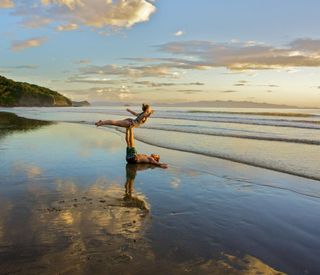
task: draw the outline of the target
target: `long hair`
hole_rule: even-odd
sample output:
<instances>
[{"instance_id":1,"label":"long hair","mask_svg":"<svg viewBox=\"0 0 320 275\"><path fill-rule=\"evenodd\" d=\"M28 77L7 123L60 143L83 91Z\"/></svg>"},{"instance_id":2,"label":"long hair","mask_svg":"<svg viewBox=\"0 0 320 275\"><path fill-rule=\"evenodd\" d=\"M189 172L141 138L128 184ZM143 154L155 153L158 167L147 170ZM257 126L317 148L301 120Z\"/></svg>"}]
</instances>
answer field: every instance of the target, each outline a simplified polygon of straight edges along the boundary
<instances>
[{"instance_id":1,"label":"long hair","mask_svg":"<svg viewBox=\"0 0 320 275\"><path fill-rule=\"evenodd\" d=\"M142 107L143 112L145 112L149 107L150 109L150 105L144 103L143 102Z\"/></svg>"}]
</instances>

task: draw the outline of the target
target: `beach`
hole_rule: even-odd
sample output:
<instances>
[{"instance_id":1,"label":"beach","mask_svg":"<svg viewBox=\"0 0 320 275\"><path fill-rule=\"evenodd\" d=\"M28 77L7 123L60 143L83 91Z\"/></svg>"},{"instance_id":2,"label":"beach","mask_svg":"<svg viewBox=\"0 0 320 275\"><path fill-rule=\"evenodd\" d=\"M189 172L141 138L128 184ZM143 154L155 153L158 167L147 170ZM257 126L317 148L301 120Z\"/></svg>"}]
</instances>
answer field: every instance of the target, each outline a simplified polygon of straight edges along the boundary
<instances>
[{"instance_id":1,"label":"beach","mask_svg":"<svg viewBox=\"0 0 320 275\"><path fill-rule=\"evenodd\" d=\"M1 134L0 139L1 160L0 165L1 180L0 187L0 270L2 274L14 273L33 274L252 274L315 274L319 269L318 261L320 222L318 215L320 208L320 190L319 181L203 155L163 148L136 141L136 147L140 153L160 153L162 161L169 164L168 170L147 166L127 166L125 160L125 142L122 133L113 128L99 127L82 123L58 122L30 129L15 129ZM128 178L135 183L128 187Z\"/></svg>"}]
</instances>

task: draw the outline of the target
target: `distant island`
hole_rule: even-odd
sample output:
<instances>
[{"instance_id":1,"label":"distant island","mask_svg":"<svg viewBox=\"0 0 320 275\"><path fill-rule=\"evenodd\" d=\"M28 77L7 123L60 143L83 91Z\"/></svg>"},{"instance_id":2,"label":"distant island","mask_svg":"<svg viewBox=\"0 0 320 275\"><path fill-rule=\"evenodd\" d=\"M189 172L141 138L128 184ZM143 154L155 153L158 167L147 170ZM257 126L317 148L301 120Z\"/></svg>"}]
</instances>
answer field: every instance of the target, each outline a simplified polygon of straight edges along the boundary
<instances>
[{"instance_id":1,"label":"distant island","mask_svg":"<svg viewBox=\"0 0 320 275\"><path fill-rule=\"evenodd\" d=\"M245 101L237 101L229 100L227 101L218 100L214 101L197 101L185 102L163 103L154 103L150 102L152 106L167 107L203 107L226 108L269 108L290 109L301 109L302 107L293 106L281 104L261 103L257 102ZM126 102L107 102L102 101L98 102L92 102L92 106L132 106L139 105L142 103L132 102L130 105ZM314 109L310 107L309 109Z\"/></svg>"},{"instance_id":2,"label":"distant island","mask_svg":"<svg viewBox=\"0 0 320 275\"><path fill-rule=\"evenodd\" d=\"M0 75L0 106L5 107L61 107L72 106L72 101L68 98L55 91L51 90L47 88L23 82L17 82L6 78Z\"/></svg>"},{"instance_id":3,"label":"distant island","mask_svg":"<svg viewBox=\"0 0 320 275\"><path fill-rule=\"evenodd\" d=\"M92 105L87 101L77 101L79 102L75 101L72 101L72 106L75 107L87 107Z\"/></svg>"},{"instance_id":4,"label":"distant island","mask_svg":"<svg viewBox=\"0 0 320 275\"><path fill-rule=\"evenodd\" d=\"M170 103L162 103L156 104L157 106L188 107L207 107L226 108L271 108L296 109L300 109L298 108L300 107L281 104L262 103L247 101L237 101L229 100L227 101L218 100L214 101L200 101L192 102Z\"/></svg>"}]
</instances>

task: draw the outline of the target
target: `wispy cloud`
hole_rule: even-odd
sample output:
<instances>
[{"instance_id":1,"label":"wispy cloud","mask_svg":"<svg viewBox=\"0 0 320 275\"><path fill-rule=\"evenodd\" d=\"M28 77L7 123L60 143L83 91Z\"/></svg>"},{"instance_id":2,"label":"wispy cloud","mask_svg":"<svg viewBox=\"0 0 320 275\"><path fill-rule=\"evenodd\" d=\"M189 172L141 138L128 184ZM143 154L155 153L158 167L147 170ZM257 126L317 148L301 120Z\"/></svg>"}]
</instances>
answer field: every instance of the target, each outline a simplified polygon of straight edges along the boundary
<instances>
[{"instance_id":1,"label":"wispy cloud","mask_svg":"<svg viewBox=\"0 0 320 275\"><path fill-rule=\"evenodd\" d=\"M87 64L91 63L91 60L87 59L82 59L74 61L75 64Z\"/></svg>"},{"instance_id":2,"label":"wispy cloud","mask_svg":"<svg viewBox=\"0 0 320 275\"><path fill-rule=\"evenodd\" d=\"M185 33L181 30L179 30L173 34L175 35L173 36L181 36Z\"/></svg>"},{"instance_id":3,"label":"wispy cloud","mask_svg":"<svg viewBox=\"0 0 320 275\"><path fill-rule=\"evenodd\" d=\"M141 85L149 87L160 87L177 86L199 86L204 85L204 83L198 82L181 83L177 82L162 82L144 81L136 81L135 84Z\"/></svg>"},{"instance_id":4,"label":"wispy cloud","mask_svg":"<svg viewBox=\"0 0 320 275\"><path fill-rule=\"evenodd\" d=\"M158 64L141 66L131 66L127 65L123 66L114 64L108 65L110 64L102 66L87 66L79 69L80 74L85 75L89 75L122 76L135 78L144 77L172 77L174 78L178 76L178 72L172 72L168 66L162 64Z\"/></svg>"},{"instance_id":5,"label":"wispy cloud","mask_svg":"<svg viewBox=\"0 0 320 275\"><path fill-rule=\"evenodd\" d=\"M62 25L61 25L57 27L56 28L57 31L70 31L78 29L78 25L73 23L68 23L70 24Z\"/></svg>"},{"instance_id":6,"label":"wispy cloud","mask_svg":"<svg viewBox=\"0 0 320 275\"><path fill-rule=\"evenodd\" d=\"M291 67L316 67L320 66L320 40L306 39L297 39L288 44L283 47L277 47L265 45L266 44L251 41L234 43L216 43L209 41L194 41L172 42L158 46L159 51L165 52L171 54L192 57L193 60L185 59L183 64L180 64L180 67L197 69L202 68L207 68L224 67L233 70L248 70L275 69Z\"/></svg>"},{"instance_id":7,"label":"wispy cloud","mask_svg":"<svg viewBox=\"0 0 320 275\"><path fill-rule=\"evenodd\" d=\"M11 66L8 68L19 69L33 69L31 70L36 69L39 67L36 65L19 65L15 66Z\"/></svg>"},{"instance_id":8,"label":"wispy cloud","mask_svg":"<svg viewBox=\"0 0 320 275\"><path fill-rule=\"evenodd\" d=\"M187 94L196 94L204 92L203 90L195 89L181 89L176 92L181 92Z\"/></svg>"},{"instance_id":9,"label":"wispy cloud","mask_svg":"<svg viewBox=\"0 0 320 275\"><path fill-rule=\"evenodd\" d=\"M200 82L188 83L179 83L175 81L159 82L148 80L140 80L140 78L157 78L178 79L186 73L186 70L205 70L224 67L237 72L246 72L254 70L287 68L300 66L307 67L315 67L320 66L320 40L304 39L298 39L282 47L269 46L255 41L240 42L216 43L209 41L193 41L171 42L156 47L160 52L170 54L166 57L146 57L123 58L123 60L131 61L131 63L124 65L111 64L101 65L93 65L83 66L78 69L78 73L69 79L70 82L82 82L100 84L111 84L113 80L126 79L134 84L157 88L167 86L184 85L204 85ZM280 86L273 84L252 84L245 80L239 80L233 85L238 87L247 86L262 86L270 88L276 88ZM227 90L221 93L234 93L239 91Z\"/></svg>"},{"instance_id":10,"label":"wispy cloud","mask_svg":"<svg viewBox=\"0 0 320 275\"><path fill-rule=\"evenodd\" d=\"M32 28L38 28L49 24L53 21L50 18L36 15L32 15L24 19L21 23L21 24L23 27Z\"/></svg>"},{"instance_id":11,"label":"wispy cloud","mask_svg":"<svg viewBox=\"0 0 320 275\"><path fill-rule=\"evenodd\" d=\"M14 2L11 0L0 0L0 8L13 8L14 6Z\"/></svg>"},{"instance_id":12,"label":"wispy cloud","mask_svg":"<svg viewBox=\"0 0 320 275\"><path fill-rule=\"evenodd\" d=\"M108 78L102 78L90 77L92 78L80 76L72 76L68 78L66 82L73 83L81 83L98 84L117 84L122 83L118 81L120 80L112 80Z\"/></svg>"},{"instance_id":13,"label":"wispy cloud","mask_svg":"<svg viewBox=\"0 0 320 275\"><path fill-rule=\"evenodd\" d=\"M134 98L135 93L131 91L129 87L125 85L121 85L118 87L106 87L102 88L98 87L93 87L88 89L78 90L69 90L61 91L63 94L76 100L88 100L92 102L93 101L123 101Z\"/></svg>"},{"instance_id":14,"label":"wispy cloud","mask_svg":"<svg viewBox=\"0 0 320 275\"><path fill-rule=\"evenodd\" d=\"M240 91L230 90L223 90L225 91L221 91L221 93L235 93Z\"/></svg>"},{"instance_id":15,"label":"wispy cloud","mask_svg":"<svg viewBox=\"0 0 320 275\"><path fill-rule=\"evenodd\" d=\"M19 51L23 50L27 48L36 47L40 46L42 44L47 41L47 38L45 37L34 37L36 38L25 39L27 40L16 41L12 42L11 49L13 51Z\"/></svg>"}]
</instances>

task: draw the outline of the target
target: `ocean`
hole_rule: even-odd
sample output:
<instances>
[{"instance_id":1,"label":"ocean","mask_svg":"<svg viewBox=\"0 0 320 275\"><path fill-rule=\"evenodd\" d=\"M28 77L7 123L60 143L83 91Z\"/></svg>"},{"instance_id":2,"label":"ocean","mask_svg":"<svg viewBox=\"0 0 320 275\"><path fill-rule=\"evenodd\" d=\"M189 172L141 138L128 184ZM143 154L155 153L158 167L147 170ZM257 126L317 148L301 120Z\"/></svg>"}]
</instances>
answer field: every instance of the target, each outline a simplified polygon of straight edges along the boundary
<instances>
[{"instance_id":1,"label":"ocean","mask_svg":"<svg viewBox=\"0 0 320 275\"><path fill-rule=\"evenodd\" d=\"M154 115L142 127L135 129L135 139L153 145L170 149L194 153L233 161L315 180L320 180L320 171L319 167L320 153L320 109L265 109L213 108L156 107ZM95 121L102 119L121 119L132 116L126 111L126 107L107 107L58 108L0 108L0 111L9 111L25 117L57 121L90 124L94 125ZM141 110L139 106L129 107L136 111ZM117 128L118 132L124 129Z\"/></svg>"}]
</instances>

